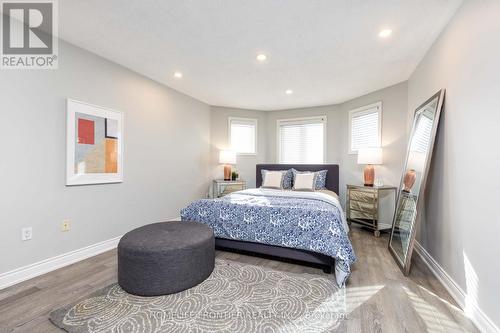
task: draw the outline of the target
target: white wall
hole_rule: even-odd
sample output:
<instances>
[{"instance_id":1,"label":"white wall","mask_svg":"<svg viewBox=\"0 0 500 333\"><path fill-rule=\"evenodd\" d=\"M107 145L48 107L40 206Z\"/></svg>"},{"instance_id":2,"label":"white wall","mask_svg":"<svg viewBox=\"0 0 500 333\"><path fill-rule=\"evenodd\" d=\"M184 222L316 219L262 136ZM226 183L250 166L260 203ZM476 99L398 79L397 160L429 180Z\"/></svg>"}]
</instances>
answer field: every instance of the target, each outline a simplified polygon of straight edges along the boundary
<instances>
[{"instance_id":1,"label":"white wall","mask_svg":"<svg viewBox=\"0 0 500 333\"><path fill-rule=\"evenodd\" d=\"M383 101L382 130L382 140L384 159L384 164L377 167L377 172L386 185L399 185L406 149L406 125L408 103L407 98L407 82L398 84L357 98L342 104L307 108L273 111L261 111L219 107L211 107L211 137L212 149L211 154L213 178L222 178L222 169L217 162L219 150L227 148L229 144L228 131L228 117L242 117L258 119L258 154L254 156L237 156L237 167L241 173L241 177L247 180L250 187L255 186L255 164L260 163L278 163L277 156L277 120L283 119L320 116L327 115L327 129L326 134L327 140L326 163L340 164L340 192L341 202L345 203L346 184L360 184L364 180L362 175L364 166L357 164L357 155L348 153L348 115L350 110L379 101Z\"/></svg>"},{"instance_id":2,"label":"white wall","mask_svg":"<svg viewBox=\"0 0 500 333\"><path fill-rule=\"evenodd\" d=\"M348 115L349 111L378 101L382 101L382 134L383 164L376 166L376 175L381 177L385 185L399 186L407 147L406 133L406 129L404 125L406 119L407 101L407 83L404 82L354 99L341 105L344 124L341 128L342 147L342 155L341 166L343 171L341 174L341 184L356 184L362 183L364 165L357 165L357 154L348 154ZM345 185L341 189L341 196L345 197Z\"/></svg>"},{"instance_id":3,"label":"white wall","mask_svg":"<svg viewBox=\"0 0 500 333\"><path fill-rule=\"evenodd\" d=\"M256 164L261 163L265 163L266 153L268 148L268 144L266 140L266 128L267 116L265 111L261 111L220 107L213 106L211 109L211 170L213 179L223 179L223 167L218 164L218 154L220 150L230 148L230 142L228 126L228 117L236 117L257 119L257 154L253 155L237 155L237 165L235 165L241 178L247 181L247 186L251 188L255 187Z\"/></svg>"},{"instance_id":4,"label":"white wall","mask_svg":"<svg viewBox=\"0 0 500 333\"><path fill-rule=\"evenodd\" d=\"M277 141L276 128L278 119L327 115L327 144L326 163L340 164L340 193L341 201L345 203L346 184L361 184L363 180L363 174L364 165L357 165L357 154L349 154L348 139L348 117L349 111L379 101L383 102L382 127L382 140L384 164L376 167L377 175L381 176L386 185L399 185L406 149L406 129L405 125L407 114L407 82L399 84L356 98L343 104L299 109L276 111L269 112L267 137L268 147L267 162L272 163L278 163L277 150Z\"/></svg>"},{"instance_id":5,"label":"white wall","mask_svg":"<svg viewBox=\"0 0 500 333\"><path fill-rule=\"evenodd\" d=\"M0 125L1 158L0 163L0 273L121 235L137 226L179 216L179 210L193 200L204 196L207 190L209 177L209 151L210 111L208 106L113 63L61 41L59 70L8 70L0 72L0 94L1 98ZM124 182L119 184L65 187L65 101L67 97L123 111L125 115ZM21 242L21 227L33 226L33 240ZM63 233L59 229L63 219L71 219L71 231Z\"/></svg>"},{"instance_id":6,"label":"white wall","mask_svg":"<svg viewBox=\"0 0 500 333\"><path fill-rule=\"evenodd\" d=\"M465 301L467 311L474 312L475 304L500 327L500 289L499 285L500 267L499 259L500 249L500 219L497 208L500 202L499 181L496 177L500 169L499 129L500 119L500 0L468 0L460 9L411 76L409 82L409 120L416 107L441 88L446 88L444 112L442 116L426 193L426 211L423 217L418 238L423 246L451 277L468 295Z\"/></svg>"}]
</instances>

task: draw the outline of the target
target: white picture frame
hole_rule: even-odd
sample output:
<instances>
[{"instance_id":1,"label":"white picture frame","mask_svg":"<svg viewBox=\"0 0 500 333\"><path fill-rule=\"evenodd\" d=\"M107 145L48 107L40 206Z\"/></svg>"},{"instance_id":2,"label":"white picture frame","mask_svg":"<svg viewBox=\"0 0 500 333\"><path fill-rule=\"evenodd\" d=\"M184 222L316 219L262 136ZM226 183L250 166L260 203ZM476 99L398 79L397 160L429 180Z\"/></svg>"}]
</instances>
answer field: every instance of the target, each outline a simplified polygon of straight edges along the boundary
<instances>
[{"instance_id":1,"label":"white picture frame","mask_svg":"<svg viewBox=\"0 0 500 333\"><path fill-rule=\"evenodd\" d=\"M123 130L124 116L122 112L107 108L67 98L66 107L67 118L66 127L66 186L98 184L115 183L123 182ZM92 126L96 126L93 120L83 119L84 118L94 119L99 122L99 128L88 130L86 136L81 136L80 130L82 125L80 121L86 122ZM91 160L93 165L99 165L92 169L86 165L87 161L87 157L83 161L81 151L87 149L87 153L93 149L96 151L101 148L100 154L92 152ZM113 150L109 154L108 143L110 143ZM102 135L103 129L104 131L104 139ZM102 126L104 120L104 130ZM107 132L112 130L112 134ZM108 155L113 157L108 159Z\"/></svg>"}]
</instances>

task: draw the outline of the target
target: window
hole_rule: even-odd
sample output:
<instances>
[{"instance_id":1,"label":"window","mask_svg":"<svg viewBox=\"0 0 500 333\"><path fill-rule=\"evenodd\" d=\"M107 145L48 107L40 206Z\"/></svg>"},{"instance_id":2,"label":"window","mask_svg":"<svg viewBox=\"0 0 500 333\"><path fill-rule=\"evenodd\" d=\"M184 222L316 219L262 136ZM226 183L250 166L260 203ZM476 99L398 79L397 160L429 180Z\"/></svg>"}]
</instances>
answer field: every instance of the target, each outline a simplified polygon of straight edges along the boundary
<instances>
[{"instance_id":1,"label":"window","mask_svg":"<svg viewBox=\"0 0 500 333\"><path fill-rule=\"evenodd\" d=\"M278 147L279 163L300 164L307 164L324 163L325 149L325 138L326 116L320 117L282 120L278 120L277 124L278 136Z\"/></svg>"},{"instance_id":2,"label":"window","mask_svg":"<svg viewBox=\"0 0 500 333\"><path fill-rule=\"evenodd\" d=\"M360 148L381 147L381 129L382 107L382 103L378 102L367 106L350 111L349 116L349 150L351 154L356 154Z\"/></svg>"},{"instance_id":3,"label":"window","mask_svg":"<svg viewBox=\"0 0 500 333\"><path fill-rule=\"evenodd\" d=\"M256 147L257 119L237 118L229 117L229 134L231 150L232 150L239 154L257 154Z\"/></svg>"}]
</instances>

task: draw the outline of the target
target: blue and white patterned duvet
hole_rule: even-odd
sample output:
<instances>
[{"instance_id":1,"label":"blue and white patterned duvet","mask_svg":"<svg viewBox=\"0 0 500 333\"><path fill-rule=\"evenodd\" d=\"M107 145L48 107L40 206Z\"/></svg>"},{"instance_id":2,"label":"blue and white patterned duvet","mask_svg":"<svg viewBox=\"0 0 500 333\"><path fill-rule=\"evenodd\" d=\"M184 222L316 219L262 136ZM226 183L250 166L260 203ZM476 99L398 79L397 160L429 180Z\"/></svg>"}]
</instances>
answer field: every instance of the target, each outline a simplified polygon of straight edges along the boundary
<instances>
[{"instance_id":1,"label":"blue and white patterned duvet","mask_svg":"<svg viewBox=\"0 0 500 333\"><path fill-rule=\"evenodd\" d=\"M181 211L182 220L196 221L209 225L214 231L215 237L253 242L313 251L335 258L335 272L338 285L343 288L350 273L350 266L356 259L352 246L347 234L348 229L341 206L335 197L321 192L301 192L264 189L250 189L233 193L220 199L207 199L197 200Z\"/></svg>"}]
</instances>

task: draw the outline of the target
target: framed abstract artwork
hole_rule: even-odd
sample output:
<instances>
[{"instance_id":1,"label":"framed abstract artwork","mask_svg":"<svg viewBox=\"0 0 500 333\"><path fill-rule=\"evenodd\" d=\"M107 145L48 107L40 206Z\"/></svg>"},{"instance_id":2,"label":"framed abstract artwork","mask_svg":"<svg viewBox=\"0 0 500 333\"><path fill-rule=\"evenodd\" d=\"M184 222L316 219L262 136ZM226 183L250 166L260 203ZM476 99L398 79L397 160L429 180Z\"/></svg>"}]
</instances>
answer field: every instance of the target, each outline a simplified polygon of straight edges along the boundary
<instances>
[{"instance_id":1,"label":"framed abstract artwork","mask_svg":"<svg viewBox=\"0 0 500 333\"><path fill-rule=\"evenodd\" d=\"M78 185L112 183L123 182L123 113L118 111L73 100L68 98L67 103L67 150L66 173L66 185Z\"/></svg>"}]
</instances>

